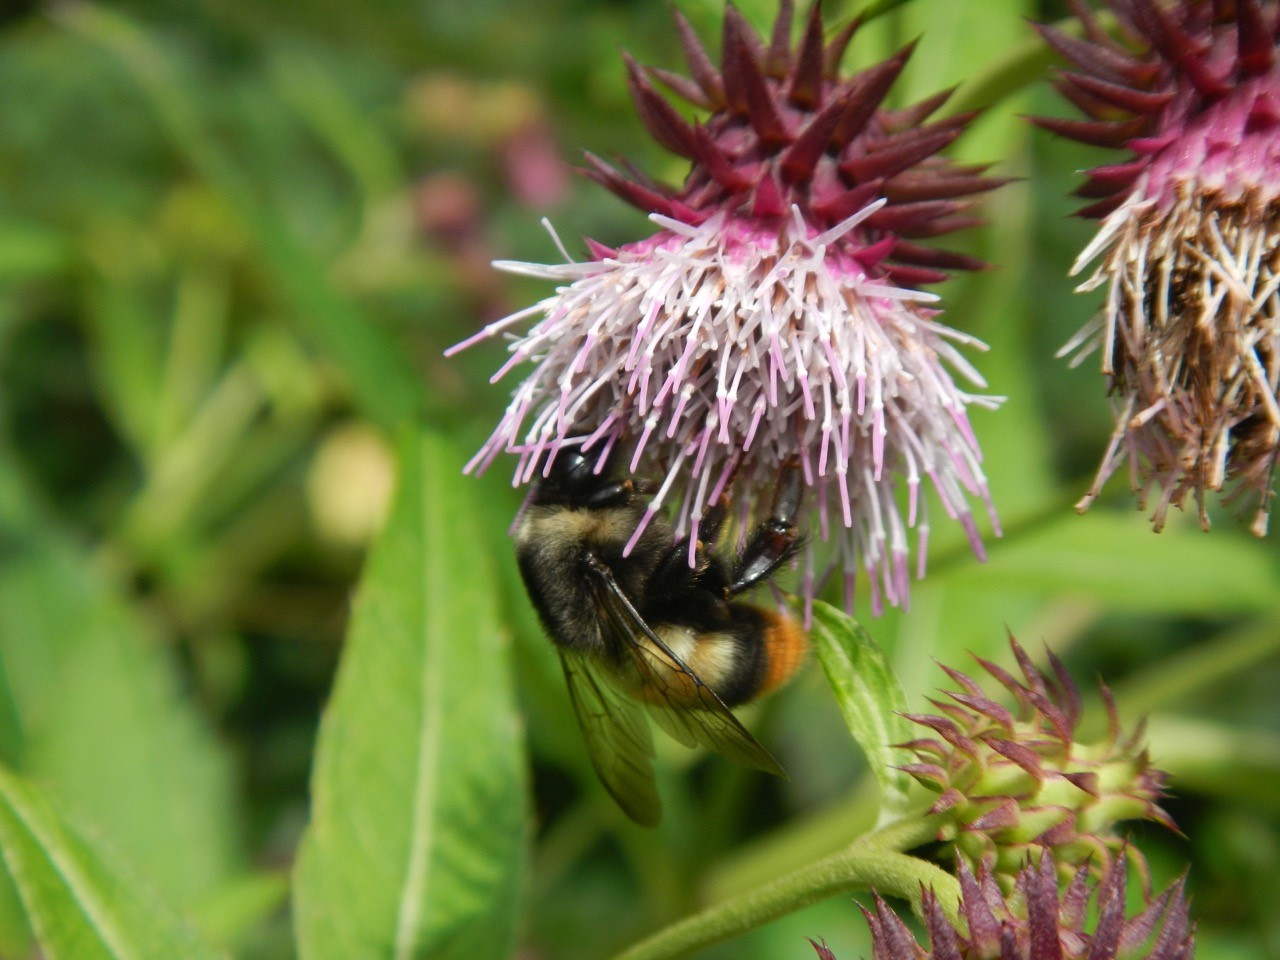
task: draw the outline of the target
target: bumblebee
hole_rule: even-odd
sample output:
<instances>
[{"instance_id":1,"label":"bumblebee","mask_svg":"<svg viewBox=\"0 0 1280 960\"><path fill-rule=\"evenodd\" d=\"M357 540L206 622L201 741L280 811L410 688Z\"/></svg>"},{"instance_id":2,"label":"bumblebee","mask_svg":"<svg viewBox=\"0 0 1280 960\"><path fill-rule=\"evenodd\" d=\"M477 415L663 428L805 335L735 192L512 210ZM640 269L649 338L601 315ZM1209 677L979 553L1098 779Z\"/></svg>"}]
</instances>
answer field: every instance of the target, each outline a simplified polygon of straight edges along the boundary
<instances>
[{"instance_id":1,"label":"bumblebee","mask_svg":"<svg viewBox=\"0 0 1280 960\"><path fill-rule=\"evenodd\" d=\"M728 710L775 689L800 667L808 646L801 626L777 611L739 601L737 597L767 580L800 549L796 520L802 492L800 473L793 464L783 469L770 516L753 531L732 561L712 552L729 514L725 497L708 510L698 525L699 540L677 539L662 516L653 516L628 553L625 545L644 520L653 487L643 479L621 478L579 450L559 452L548 474L535 485L515 528L517 558L527 592L561 659L570 697L596 774L626 814L641 825L655 826L662 812L652 769L653 745L645 713L685 746L701 745L749 767L785 777L780 765Z\"/></svg>"}]
</instances>

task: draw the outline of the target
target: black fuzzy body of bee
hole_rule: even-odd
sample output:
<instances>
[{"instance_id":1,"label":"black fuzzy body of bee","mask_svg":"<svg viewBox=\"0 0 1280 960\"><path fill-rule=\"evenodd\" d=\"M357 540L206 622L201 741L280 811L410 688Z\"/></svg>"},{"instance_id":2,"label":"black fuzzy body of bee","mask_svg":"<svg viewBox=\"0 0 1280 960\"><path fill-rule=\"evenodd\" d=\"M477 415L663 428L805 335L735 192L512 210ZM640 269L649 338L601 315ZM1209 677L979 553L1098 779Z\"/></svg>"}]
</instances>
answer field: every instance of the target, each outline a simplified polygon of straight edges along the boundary
<instances>
[{"instance_id":1,"label":"black fuzzy body of bee","mask_svg":"<svg viewBox=\"0 0 1280 960\"><path fill-rule=\"evenodd\" d=\"M738 706L770 691L788 678L801 663L807 646L801 627L777 611L732 599L765 580L795 552L798 540L792 520L799 496L798 475L779 494L773 517L761 526L732 565L705 550L696 550L694 566L690 566L688 540L674 541L671 526L660 516L653 516L627 555L624 547L645 516L644 482L594 473L594 461L576 452L562 455L535 488L516 531L517 557L526 588L545 629L558 646L603 659L625 678L629 676L629 657L610 636L611 618L602 612L592 568L602 564L641 619L728 706ZM699 531L711 542L724 522L723 503L706 516Z\"/></svg>"},{"instance_id":2,"label":"black fuzzy body of bee","mask_svg":"<svg viewBox=\"0 0 1280 960\"><path fill-rule=\"evenodd\" d=\"M649 486L644 480L616 477L579 451L561 452L546 477L537 482L515 528L517 560L529 597L561 657L571 698L594 766L604 785L632 818L651 826L661 812L650 763L653 748L641 706L670 734L687 745L701 744L738 762L781 775L781 767L727 709L762 696L789 678L803 661L808 643L800 626L780 612L736 599L769 578L799 549L795 520L802 489L798 469L784 469L770 518L756 528L737 557L727 562L711 549L724 524L729 504L722 500L705 513L698 527L702 541L676 540L669 522L654 514L628 551L627 545L646 518Z\"/></svg>"}]
</instances>

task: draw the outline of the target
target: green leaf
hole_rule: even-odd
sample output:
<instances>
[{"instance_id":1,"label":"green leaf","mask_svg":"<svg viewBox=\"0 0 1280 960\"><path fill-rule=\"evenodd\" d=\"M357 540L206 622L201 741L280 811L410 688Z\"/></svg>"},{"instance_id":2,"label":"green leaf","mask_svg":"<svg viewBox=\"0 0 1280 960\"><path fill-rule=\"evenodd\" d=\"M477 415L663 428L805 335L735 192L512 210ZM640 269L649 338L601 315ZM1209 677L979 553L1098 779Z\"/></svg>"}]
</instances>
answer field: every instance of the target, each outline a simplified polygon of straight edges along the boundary
<instances>
[{"instance_id":1,"label":"green leaf","mask_svg":"<svg viewBox=\"0 0 1280 960\"><path fill-rule=\"evenodd\" d=\"M1235 808L1250 804L1274 812L1280 812L1280 799L1273 788L1280 775L1280 735L1271 727L1252 728L1237 721L1227 722L1179 714L1163 714L1150 717L1147 727L1147 742L1152 755L1157 758L1161 769L1168 772L1182 796L1192 792L1214 794L1230 798Z\"/></svg>"},{"instance_id":2,"label":"green leaf","mask_svg":"<svg viewBox=\"0 0 1280 960\"><path fill-rule=\"evenodd\" d=\"M274 869L269 871L245 874L237 878L203 902L191 915L193 925L216 944L236 947L275 914L281 913L289 898L289 876L285 869Z\"/></svg>"},{"instance_id":3,"label":"green leaf","mask_svg":"<svg viewBox=\"0 0 1280 960\"><path fill-rule=\"evenodd\" d=\"M313 815L295 872L295 922L301 960L407 960L411 958L502 957L512 949L526 843L527 805L521 737L511 686L508 641L498 618L493 575L460 458L439 439L407 436L401 444L399 488L391 517L371 555L356 598L347 647L321 731L313 781Z\"/></svg>"},{"instance_id":4,"label":"green leaf","mask_svg":"<svg viewBox=\"0 0 1280 960\"><path fill-rule=\"evenodd\" d=\"M406 177L400 166L395 148L373 120L350 98L350 93L333 74L329 63L292 47L284 50L273 50L270 71L274 84L282 98L294 106L325 145L359 183L365 203L383 200L402 187Z\"/></svg>"},{"instance_id":5,"label":"green leaf","mask_svg":"<svg viewBox=\"0 0 1280 960\"><path fill-rule=\"evenodd\" d=\"M17 883L43 952L51 960L199 960L221 956L107 856L67 823L40 790L6 770L0 769L0 851Z\"/></svg>"},{"instance_id":6,"label":"green leaf","mask_svg":"<svg viewBox=\"0 0 1280 960\"><path fill-rule=\"evenodd\" d=\"M1267 544L1242 537L1225 535L1206 536L1195 525L1194 517L1174 514L1164 532L1154 534L1144 513L1113 513L1097 508L1082 517L1066 510L1058 520L991 545L988 565L968 564L946 571L947 586L960 589L1034 590L1053 597L1076 594L1115 610L1159 613L1223 613L1267 609L1280 593L1280 571Z\"/></svg>"},{"instance_id":7,"label":"green leaf","mask_svg":"<svg viewBox=\"0 0 1280 960\"><path fill-rule=\"evenodd\" d=\"M298 322L344 374L356 404L383 427L392 430L421 407L424 399L420 381L399 346L359 305L335 289L324 266L276 213L244 170L223 147L199 109L199 101L189 82L148 28L102 5L70 2L57 10L56 19L70 30L110 51L130 71L173 145L209 185L217 190L253 238L265 269Z\"/></svg>"},{"instance_id":8,"label":"green leaf","mask_svg":"<svg viewBox=\"0 0 1280 960\"><path fill-rule=\"evenodd\" d=\"M160 405L163 350L159 335L160 326L155 316L149 313L142 298L129 285L108 277L97 277L85 284L82 308L94 346L91 356L97 381L97 389L106 413L136 452L149 453L153 443L157 410Z\"/></svg>"},{"instance_id":9,"label":"green leaf","mask_svg":"<svg viewBox=\"0 0 1280 960\"><path fill-rule=\"evenodd\" d=\"M0 216L0 283L22 282L54 276L65 269L72 261L71 252L65 239L60 233L44 224Z\"/></svg>"},{"instance_id":10,"label":"green leaf","mask_svg":"<svg viewBox=\"0 0 1280 960\"><path fill-rule=\"evenodd\" d=\"M5 759L21 772L52 786L78 819L107 835L125 859L176 906L187 909L227 881L237 868L240 848L231 764L197 708L181 692L178 674L162 630L131 604L125 585L91 558L89 551L45 515L36 499L6 466L15 461L0 448L0 723Z\"/></svg>"},{"instance_id":11,"label":"green leaf","mask_svg":"<svg viewBox=\"0 0 1280 960\"><path fill-rule=\"evenodd\" d=\"M850 731L864 753L881 789L881 822L887 822L905 811L909 778L896 767L903 759L895 755L893 746L909 739L908 723L901 715L906 709L905 696L880 647L867 630L843 612L821 601L814 601L811 640Z\"/></svg>"}]
</instances>

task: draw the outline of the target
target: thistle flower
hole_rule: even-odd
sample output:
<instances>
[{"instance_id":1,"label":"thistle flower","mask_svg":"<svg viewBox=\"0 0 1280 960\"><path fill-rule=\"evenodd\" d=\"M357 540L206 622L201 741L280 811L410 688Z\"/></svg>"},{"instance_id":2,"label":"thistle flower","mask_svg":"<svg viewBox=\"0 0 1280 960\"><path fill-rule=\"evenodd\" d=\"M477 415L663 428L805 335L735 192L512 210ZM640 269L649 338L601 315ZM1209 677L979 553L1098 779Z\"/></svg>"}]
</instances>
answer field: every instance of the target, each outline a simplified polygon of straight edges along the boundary
<instances>
[{"instance_id":1,"label":"thistle flower","mask_svg":"<svg viewBox=\"0 0 1280 960\"><path fill-rule=\"evenodd\" d=\"M798 459L809 487L806 522L831 542L850 594L858 566L867 572L873 609L907 602L908 528L916 527L921 575L929 526L920 482L927 477L947 513L964 525L975 553L984 552L969 500L981 499L996 524L966 408L997 403L957 387L950 371L985 386L956 345L981 345L936 321L935 296L916 288L945 279L947 270L981 267L975 259L915 242L969 225L969 196L999 185L978 167L955 166L934 155L962 132L971 114L926 123L946 94L891 112L880 104L911 54L911 47L847 79L837 77L838 66L857 22L827 43L816 2L795 50L790 46L791 2L784 0L769 43L757 36L732 6L725 10L722 63L717 69L685 19L675 15L691 78L627 61L630 87L640 118L661 145L692 162L683 188L666 188L629 167L626 175L590 154L586 174L649 215L658 232L614 250L588 240L592 259L558 265L499 263L500 269L562 282L554 296L489 326L454 351L540 316L527 333L512 337L510 358L493 379L530 363L501 422L468 469L483 470L503 451L519 455L516 484L530 482L566 445L599 451L601 467L616 446L631 471L660 479L652 511L675 502L677 535L696 531L704 511L726 493L743 508L736 521L742 528L767 512L781 463ZM690 123L658 92L655 81L710 115ZM812 551L806 564L805 593L813 594L815 575Z\"/></svg>"},{"instance_id":2,"label":"thistle flower","mask_svg":"<svg viewBox=\"0 0 1280 960\"><path fill-rule=\"evenodd\" d=\"M1094 484L1077 509L1086 510L1110 475L1126 461L1144 506L1152 483L1162 488L1152 517L1156 531L1162 528L1169 503L1182 507L1188 492L1195 496L1203 528L1207 529L1206 492L1230 487L1259 501L1252 531L1265 535L1272 479L1280 445L1280 168L1280 77L1276 47L1280 6L1274 0L1182 1L1107 0L1125 35L1125 44L1109 38L1082 2L1072 4L1088 35L1083 41L1042 26L1045 39L1080 70L1062 74L1057 87L1089 120L1037 120L1042 127L1087 143L1128 149L1133 159L1094 169L1077 194L1097 200L1080 214L1103 219L1098 233L1076 262L1073 274L1100 257L1099 266L1079 290L1108 289L1101 315L1062 351L1102 346L1102 367L1115 398L1116 425Z\"/></svg>"},{"instance_id":3,"label":"thistle flower","mask_svg":"<svg viewBox=\"0 0 1280 960\"><path fill-rule=\"evenodd\" d=\"M918 782L941 795L930 811L949 815L938 839L952 842L957 852L975 864L991 858L994 870L1005 877L1015 874L1035 846L1051 849L1061 867L1105 861L1124 844L1114 827L1119 820L1151 819L1177 830L1160 805L1165 774L1153 767L1146 750L1141 746L1142 726L1124 738L1111 694L1102 686L1110 733L1098 744L1080 744L1074 737L1082 714L1079 691L1059 660L1049 652L1053 680L1041 673L1016 641L1009 640L1025 680L1021 682L996 665L978 658L978 663L1012 695L1017 705L1012 712L988 697L974 680L955 669L942 667L963 692L946 692L951 701L930 701L940 713L908 717L937 735L903 744L916 755L917 762L904 767Z\"/></svg>"},{"instance_id":4,"label":"thistle flower","mask_svg":"<svg viewBox=\"0 0 1280 960\"><path fill-rule=\"evenodd\" d=\"M1126 918L1126 859L1123 853L1095 879L1085 866L1076 870L1065 891L1060 893L1053 855L1045 851L1036 863L1028 862L1019 873L1013 892L1006 896L985 865L980 865L976 876L963 861L959 868L963 928L952 924L930 889L923 892L923 910L929 948L922 948L906 925L878 895L874 912L861 908L872 933L872 960L1092 960L1121 956L1131 960L1190 960L1194 955L1194 924L1190 922L1184 880L1176 881L1155 899L1147 898L1137 915ZM820 960L836 960L827 946L814 944Z\"/></svg>"}]
</instances>

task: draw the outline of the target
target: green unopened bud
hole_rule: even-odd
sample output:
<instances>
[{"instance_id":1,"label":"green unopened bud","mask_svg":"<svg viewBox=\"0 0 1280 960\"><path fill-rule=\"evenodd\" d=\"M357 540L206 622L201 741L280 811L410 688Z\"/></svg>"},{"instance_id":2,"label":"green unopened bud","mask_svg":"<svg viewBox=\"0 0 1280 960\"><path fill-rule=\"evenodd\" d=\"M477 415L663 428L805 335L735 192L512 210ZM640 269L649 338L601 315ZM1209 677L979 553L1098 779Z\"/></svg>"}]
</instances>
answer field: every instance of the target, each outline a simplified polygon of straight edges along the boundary
<instances>
[{"instance_id":1,"label":"green unopened bud","mask_svg":"<svg viewBox=\"0 0 1280 960\"><path fill-rule=\"evenodd\" d=\"M1074 740L1082 709L1079 691L1059 660L1050 652L1051 677L1039 671L1012 637L1011 646L1024 678L1019 680L990 662L978 661L1012 696L1017 706L1011 711L988 697L975 681L957 670L943 668L962 689L948 693L949 700L931 701L939 712L908 717L936 735L901 745L914 753L918 761L903 768L940 797L930 812L948 815L938 836L974 865L988 860L1007 881L1024 865L1030 847L1051 848L1059 867L1066 870L1093 859L1102 864L1123 844L1115 825L1125 820L1154 820L1176 829L1160 805L1165 775L1151 765L1148 753L1137 744L1142 732L1122 738L1114 703L1105 687L1101 690L1110 721L1108 735L1099 743L1081 744Z\"/></svg>"}]
</instances>

